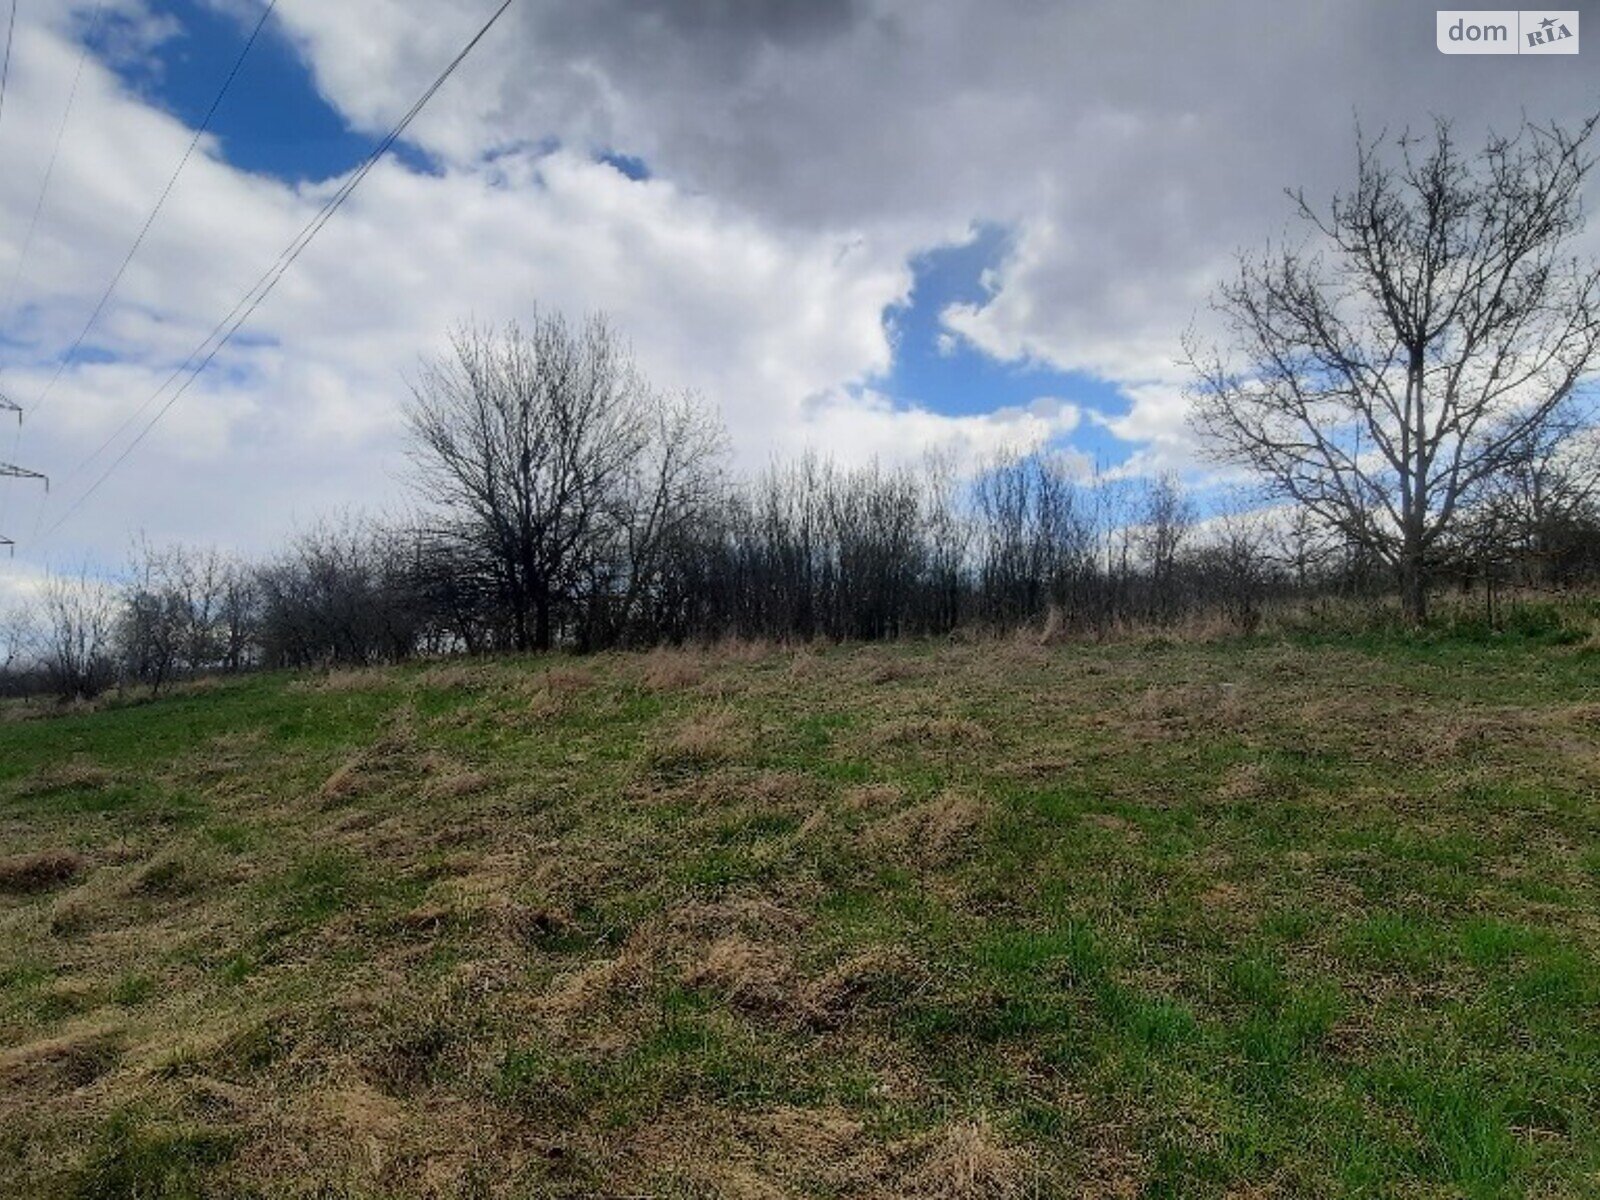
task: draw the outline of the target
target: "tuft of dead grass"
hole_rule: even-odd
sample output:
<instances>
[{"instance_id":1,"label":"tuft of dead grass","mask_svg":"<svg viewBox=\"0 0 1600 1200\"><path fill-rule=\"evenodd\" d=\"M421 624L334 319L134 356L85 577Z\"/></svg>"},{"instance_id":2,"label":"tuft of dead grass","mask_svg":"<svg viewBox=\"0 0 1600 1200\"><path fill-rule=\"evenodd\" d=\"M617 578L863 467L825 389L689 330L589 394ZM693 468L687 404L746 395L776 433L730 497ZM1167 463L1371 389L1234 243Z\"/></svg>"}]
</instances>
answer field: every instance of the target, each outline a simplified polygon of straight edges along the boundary
<instances>
[{"instance_id":1,"label":"tuft of dead grass","mask_svg":"<svg viewBox=\"0 0 1600 1200\"><path fill-rule=\"evenodd\" d=\"M842 1027L875 997L909 992L915 985L918 972L912 959L902 950L892 947L873 947L843 959L805 986L799 1000L799 1015L809 1027L819 1030L834 1030Z\"/></svg>"},{"instance_id":2,"label":"tuft of dead grass","mask_svg":"<svg viewBox=\"0 0 1600 1200\"><path fill-rule=\"evenodd\" d=\"M1256 761L1237 763L1229 769L1216 790L1216 798L1226 803L1239 803L1257 801L1267 798L1271 794L1273 783L1273 773L1267 765Z\"/></svg>"},{"instance_id":3,"label":"tuft of dead grass","mask_svg":"<svg viewBox=\"0 0 1600 1200\"><path fill-rule=\"evenodd\" d=\"M987 746L994 740L988 728L976 721L966 717L934 716L895 719L880 725L872 732L872 743L879 748L906 748L961 749Z\"/></svg>"},{"instance_id":4,"label":"tuft of dead grass","mask_svg":"<svg viewBox=\"0 0 1600 1200\"><path fill-rule=\"evenodd\" d=\"M537 681L543 690L553 695L574 696L589 690L596 685L594 674L586 668L575 666L553 666L537 677Z\"/></svg>"},{"instance_id":5,"label":"tuft of dead grass","mask_svg":"<svg viewBox=\"0 0 1600 1200\"><path fill-rule=\"evenodd\" d=\"M883 1185L893 1178L901 1147L875 1140L862 1122L838 1106L799 1107L787 1105L733 1116L705 1105L691 1104L685 1110L667 1113L633 1132L625 1143L623 1154L645 1170L635 1184L615 1195L715 1197L719 1200L781 1200L804 1195L889 1197L901 1194Z\"/></svg>"},{"instance_id":6,"label":"tuft of dead grass","mask_svg":"<svg viewBox=\"0 0 1600 1200\"><path fill-rule=\"evenodd\" d=\"M479 693L492 690L501 683L501 676L498 670L482 662L450 662L429 667L418 675L415 682L424 689L452 692Z\"/></svg>"},{"instance_id":7,"label":"tuft of dead grass","mask_svg":"<svg viewBox=\"0 0 1600 1200\"><path fill-rule=\"evenodd\" d=\"M651 652L645 657L640 676L641 682L648 691L655 693L682 691L698 686L705 678L705 672L699 657L678 649L661 648Z\"/></svg>"},{"instance_id":8,"label":"tuft of dead grass","mask_svg":"<svg viewBox=\"0 0 1600 1200\"><path fill-rule=\"evenodd\" d=\"M683 972L682 981L686 986L712 991L726 1002L743 1009L769 1012L783 1010L792 992L793 964L780 949L772 945L758 943L737 934L715 940L703 955Z\"/></svg>"},{"instance_id":9,"label":"tuft of dead grass","mask_svg":"<svg viewBox=\"0 0 1600 1200\"><path fill-rule=\"evenodd\" d=\"M1006 1145L987 1121L981 1118L952 1123L933 1139L921 1162L909 1173L899 1194L919 1200L1004 1200L1022 1195L1027 1175L1026 1163L1021 1155Z\"/></svg>"},{"instance_id":10,"label":"tuft of dead grass","mask_svg":"<svg viewBox=\"0 0 1600 1200\"><path fill-rule=\"evenodd\" d=\"M763 661L780 652L779 643L770 640L732 637L722 639L712 644L704 654L712 661L727 664L751 664Z\"/></svg>"},{"instance_id":11,"label":"tuft of dead grass","mask_svg":"<svg viewBox=\"0 0 1600 1200\"><path fill-rule=\"evenodd\" d=\"M17 793L23 796L38 796L60 791L100 791L117 783L117 775L83 757L76 757L70 761L42 770L23 783Z\"/></svg>"},{"instance_id":12,"label":"tuft of dead grass","mask_svg":"<svg viewBox=\"0 0 1600 1200\"><path fill-rule=\"evenodd\" d=\"M85 867L86 861L81 855L69 850L50 850L0 857L0 893L31 894L52 889L72 881Z\"/></svg>"},{"instance_id":13,"label":"tuft of dead grass","mask_svg":"<svg viewBox=\"0 0 1600 1200\"><path fill-rule=\"evenodd\" d=\"M879 813L895 808L903 802L905 795L902 787L891 783L870 783L848 787L842 795L841 800L846 809L853 812Z\"/></svg>"},{"instance_id":14,"label":"tuft of dead grass","mask_svg":"<svg viewBox=\"0 0 1600 1200\"><path fill-rule=\"evenodd\" d=\"M986 817L985 804L979 797L960 790L953 790L869 825L861 835L872 849L892 854L904 861L925 867L944 866L954 860L974 837Z\"/></svg>"},{"instance_id":15,"label":"tuft of dead grass","mask_svg":"<svg viewBox=\"0 0 1600 1200\"><path fill-rule=\"evenodd\" d=\"M847 1194L881 1177L889 1169L890 1153L870 1138L863 1123L839 1107L800 1108L793 1106L781 1106L741 1122L748 1140L768 1151L765 1156L786 1176L822 1184L827 1190Z\"/></svg>"},{"instance_id":16,"label":"tuft of dead grass","mask_svg":"<svg viewBox=\"0 0 1600 1200\"><path fill-rule=\"evenodd\" d=\"M362 789L362 772L366 762L366 754L358 754L341 763L326 779L319 790L320 797L325 801L347 799L359 793Z\"/></svg>"},{"instance_id":17,"label":"tuft of dead grass","mask_svg":"<svg viewBox=\"0 0 1600 1200\"><path fill-rule=\"evenodd\" d=\"M429 800L461 798L478 794L488 790L494 786L494 777L484 772L452 766L440 767L427 778L422 788L422 796Z\"/></svg>"},{"instance_id":18,"label":"tuft of dead grass","mask_svg":"<svg viewBox=\"0 0 1600 1200\"><path fill-rule=\"evenodd\" d=\"M528 702L525 711L527 716L536 722L545 722L563 715L567 709L567 701L560 695L545 691L539 691L534 693Z\"/></svg>"},{"instance_id":19,"label":"tuft of dead grass","mask_svg":"<svg viewBox=\"0 0 1600 1200\"><path fill-rule=\"evenodd\" d=\"M649 756L651 765L661 771L690 771L707 769L731 761L742 750L743 742L737 717L727 710L713 710L692 716L653 747Z\"/></svg>"},{"instance_id":20,"label":"tuft of dead grass","mask_svg":"<svg viewBox=\"0 0 1600 1200\"><path fill-rule=\"evenodd\" d=\"M285 687L290 693L358 693L376 690L393 680L393 671L386 667L370 667L366 668L335 668L314 676L303 677L292 681Z\"/></svg>"},{"instance_id":21,"label":"tuft of dead grass","mask_svg":"<svg viewBox=\"0 0 1600 1200\"><path fill-rule=\"evenodd\" d=\"M319 796L327 804L338 804L396 787L413 786L418 778L425 779L449 765L449 760L420 752L414 725L415 714L408 704L391 713L387 732L339 764L319 788Z\"/></svg>"},{"instance_id":22,"label":"tuft of dead grass","mask_svg":"<svg viewBox=\"0 0 1600 1200\"><path fill-rule=\"evenodd\" d=\"M883 686L904 681L920 679L924 672L918 665L900 657L887 657L866 663L865 678L867 683L873 686Z\"/></svg>"},{"instance_id":23,"label":"tuft of dead grass","mask_svg":"<svg viewBox=\"0 0 1600 1200\"><path fill-rule=\"evenodd\" d=\"M400 1102L365 1084L352 1084L319 1092L314 1099L314 1118L324 1121L349 1139L350 1148L364 1152L368 1166L374 1175L381 1174L387 1156L385 1151L398 1140L405 1124L405 1108Z\"/></svg>"},{"instance_id":24,"label":"tuft of dead grass","mask_svg":"<svg viewBox=\"0 0 1600 1200\"><path fill-rule=\"evenodd\" d=\"M202 891L212 880L212 866L205 856L197 853L192 846L176 846L162 852L138 872L132 884L132 891L145 896L172 898L189 895Z\"/></svg>"},{"instance_id":25,"label":"tuft of dead grass","mask_svg":"<svg viewBox=\"0 0 1600 1200\"><path fill-rule=\"evenodd\" d=\"M115 1068L122 1054L123 1044L120 1030L113 1028L89 1028L0 1051L0 1081L22 1093L24 1089L36 1092L55 1092L72 1091L93 1083Z\"/></svg>"},{"instance_id":26,"label":"tuft of dead grass","mask_svg":"<svg viewBox=\"0 0 1600 1200\"><path fill-rule=\"evenodd\" d=\"M1157 684L1148 686L1132 706L1132 716L1155 724L1194 728L1238 729L1243 725L1246 717L1241 685L1231 682L1207 683Z\"/></svg>"},{"instance_id":27,"label":"tuft of dead grass","mask_svg":"<svg viewBox=\"0 0 1600 1200\"><path fill-rule=\"evenodd\" d=\"M811 645L801 645L793 652L788 669L789 676L796 681L810 680L823 668L824 660Z\"/></svg>"}]
</instances>

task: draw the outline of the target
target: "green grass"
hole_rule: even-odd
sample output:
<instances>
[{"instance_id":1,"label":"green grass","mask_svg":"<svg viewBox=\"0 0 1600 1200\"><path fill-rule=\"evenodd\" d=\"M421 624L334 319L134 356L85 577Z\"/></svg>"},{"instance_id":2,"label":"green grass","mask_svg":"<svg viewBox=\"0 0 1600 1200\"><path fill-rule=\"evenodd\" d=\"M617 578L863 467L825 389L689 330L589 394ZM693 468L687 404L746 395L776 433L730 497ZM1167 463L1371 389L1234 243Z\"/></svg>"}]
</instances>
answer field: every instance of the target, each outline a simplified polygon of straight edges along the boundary
<instances>
[{"instance_id":1,"label":"green grass","mask_svg":"<svg viewBox=\"0 0 1600 1200\"><path fill-rule=\"evenodd\" d=\"M164 699L54 717L11 708L0 722L0 859L72 851L84 866L49 887L0 891L0 1193L46 1197L763 1195L1592 1197L1600 1190L1600 707L1592 605L1519 609L1500 631L1455 618L1421 635L1368 628L1213 642L1044 647L1018 642L783 650L760 647L470 663L208 683Z\"/></svg>"}]
</instances>

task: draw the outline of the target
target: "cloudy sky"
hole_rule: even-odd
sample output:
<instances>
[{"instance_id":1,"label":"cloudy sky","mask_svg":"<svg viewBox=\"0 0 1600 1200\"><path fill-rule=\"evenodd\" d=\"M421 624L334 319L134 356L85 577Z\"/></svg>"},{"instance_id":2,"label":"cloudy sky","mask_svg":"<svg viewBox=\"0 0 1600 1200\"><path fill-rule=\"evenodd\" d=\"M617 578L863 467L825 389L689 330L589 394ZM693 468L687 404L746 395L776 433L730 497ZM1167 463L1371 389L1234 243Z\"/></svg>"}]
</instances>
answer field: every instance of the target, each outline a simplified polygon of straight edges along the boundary
<instances>
[{"instance_id":1,"label":"cloudy sky","mask_svg":"<svg viewBox=\"0 0 1600 1200\"><path fill-rule=\"evenodd\" d=\"M132 264L78 354L61 366L237 58L266 0L20 0L0 135L0 390L30 411L20 433L0 425L0 458L50 474L53 487L0 483L0 531L19 543L0 586L53 566L120 561L134 532L255 551L328 509L381 507L402 498L399 404L418 365L459 321L498 322L545 308L610 314L655 380L696 390L723 413L737 463L751 469L810 445L851 461L1045 443L1125 471L1196 468L1185 431L1176 343L1237 251L1285 231L1287 185L1324 196L1350 176L1356 118L1371 131L1453 117L1465 136L1600 109L1599 45L1576 57L1444 57L1434 48L1434 8L1401 0L1105 0L520 0L213 364L87 500L81 498L165 400L160 384L233 306L496 7L492 0L281 0ZM1600 8L1582 22L1600 39Z\"/></svg>"}]
</instances>

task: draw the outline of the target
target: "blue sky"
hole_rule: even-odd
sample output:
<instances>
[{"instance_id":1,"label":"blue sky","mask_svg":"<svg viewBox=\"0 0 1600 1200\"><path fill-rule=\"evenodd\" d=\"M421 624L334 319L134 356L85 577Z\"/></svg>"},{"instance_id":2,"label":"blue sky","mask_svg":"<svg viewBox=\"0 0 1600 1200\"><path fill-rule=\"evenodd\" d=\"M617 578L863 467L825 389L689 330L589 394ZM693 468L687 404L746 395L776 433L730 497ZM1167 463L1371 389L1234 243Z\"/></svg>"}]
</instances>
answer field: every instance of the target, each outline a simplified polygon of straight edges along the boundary
<instances>
[{"instance_id":1,"label":"blue sky","mask_svg":"<svg viewBox=\"0 0 1600 1200\"><path fill-rule=\"evenodd\" d=\"M242 170L270 174L291 183L325 179L352 169L370 153L377 139L352 130L340 113L318 93L307 65L276 20L269 20L210 125L228 162ZM177 32L154 48L153 53L135 58L105 53L119 36L119 18L110 18L98 37L101 53L131 89L193 128L200 124L254 24L242 25L236 16L190 0L162 0L156 10L176 21Z\"/></svg>"},{"instance_id":2,"label":"blue sky","mask_svg":"<svg viewBox=\"0 0 1600 1200\"><path fill-rule=\"evenodd\" d=\"M928 250L912 259L914 282L908 304L891 306L885 313L894 348L893 369L876 384L897 401L919 403L943 414L975 415L1003 407L1025 407L1043 398L1059 399L1100 414L1119 414L1127 407L1117 388L1082 372L1063 372L1033 358L1005 363L977 349L966 339L951 335L940 316L952 304L980 304L990 298L989 274L1001 267L1013 244L1010 232L1003 225L979 225L965 244ZM1072 447L1109 466L1125 459L1132 448L1095 422L1086 419L1070 434Z\"/></svg>"}]
</instances>

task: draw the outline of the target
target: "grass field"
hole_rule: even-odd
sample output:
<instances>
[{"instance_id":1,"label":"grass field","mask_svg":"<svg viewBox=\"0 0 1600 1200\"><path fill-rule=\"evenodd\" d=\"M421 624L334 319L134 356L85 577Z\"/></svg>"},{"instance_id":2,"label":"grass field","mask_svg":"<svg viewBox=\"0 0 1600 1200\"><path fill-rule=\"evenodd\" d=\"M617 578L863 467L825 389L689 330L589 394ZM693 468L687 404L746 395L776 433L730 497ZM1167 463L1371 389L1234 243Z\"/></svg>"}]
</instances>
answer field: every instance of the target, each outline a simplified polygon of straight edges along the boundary
<instances>
[{"instance_id":1,"label":"grass field","mask_svg":"<svg viewBox=\"0 0 1600 1200\"><path fill-rule=\"evenodd\" d=\"M197 685L161 701L0 724L0 1194L35 1197L283 1196L1592 1197L1600 1194L1600 662L1594 609L1533 617L1503 636L1452 633L1043 647L1024 640L791 650L758 647L438 665Z\"/></svg>"}]
</instances>

